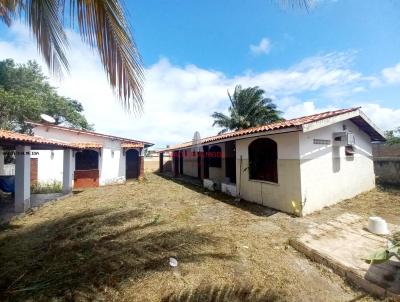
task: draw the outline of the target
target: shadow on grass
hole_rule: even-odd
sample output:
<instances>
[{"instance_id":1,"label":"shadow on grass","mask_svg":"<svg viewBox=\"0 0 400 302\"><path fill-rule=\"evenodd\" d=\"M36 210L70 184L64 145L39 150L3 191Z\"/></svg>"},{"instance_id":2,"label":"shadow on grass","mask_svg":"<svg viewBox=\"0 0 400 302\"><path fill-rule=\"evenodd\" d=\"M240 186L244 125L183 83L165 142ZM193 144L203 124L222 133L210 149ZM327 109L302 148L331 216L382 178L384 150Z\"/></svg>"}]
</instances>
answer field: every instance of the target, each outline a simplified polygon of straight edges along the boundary
<instances>
[{"instance_id":1,"label":"shadow on grass","mask_svg":"<svg viewBox=\"0 0 400 302\"><path fill-rule=\"evenodd\" d=\"M231 259L229 255L209 252L211 246L218 244L220 239L208 234L189 229L170 229L155 221L149 221L141 210L117 212L113 210L96 210L73 215L69 215L57 220L48 221L23 229L6 231L0 239L0 301L33 300L77 300L77 294L87 300L108 299L104 296L106 287L118 290L121 283L127 280L138 280L155 272L169 270L168 260L170 256L179 258L180 263L201 261L208 257L223 259Z\"/></svg>"},{"instance_id":2,"label":"shadow on grass","mask_svg":"<svg viewBox=\"0 0 400 302\"><path fill-rule=\"evenodd\" d=\"M211 197L228 205L236 207L240 209L251 213L257 216L266 217L271 216L277 213L278 211L268 207L249 202L244 200L240 200L239 202L235 201L235 198L226 194L217 191L215 192L205 189L202 185L200 180L196 178L186 176L180 177L175 178L168 174L158 173L160 172L154 172L154 174L163 178L167 180L172 181L185 187L191 190Z\"/></svg>"},{"instance_id":3,"label":"shadow on grass","mask_svg":"<svg viewBox=\"0 0 400 302\"><path fill-rule=\"evenodd\" d=\"M200 286L192 290L185 290L178 293L174 293L164 296L161 302L263 302L282 301L286 301L284 293L280 293L276 290L261 290L248 285L237 285L229 284L231 285L211 286Z\"/></svg>"}]
</instances>

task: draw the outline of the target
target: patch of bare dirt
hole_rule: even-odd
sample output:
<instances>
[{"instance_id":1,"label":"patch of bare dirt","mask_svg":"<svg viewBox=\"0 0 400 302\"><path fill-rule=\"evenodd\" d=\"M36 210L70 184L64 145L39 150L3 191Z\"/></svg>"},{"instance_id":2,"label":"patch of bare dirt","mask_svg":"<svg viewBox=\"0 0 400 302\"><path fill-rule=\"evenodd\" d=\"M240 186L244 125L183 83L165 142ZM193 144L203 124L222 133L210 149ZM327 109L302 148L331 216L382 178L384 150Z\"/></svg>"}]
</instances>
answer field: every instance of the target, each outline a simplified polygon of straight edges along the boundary
<instances>
[{"instance_id":1,"label":"patch of bare dirt","mask_svg":"<svg viewBox=\"0 0 400 302\"><path fill-rule=\"evenodd\" d=\"M170 180L148 173L146 181L87 190L63 200L49 203L27 215L15 219L0 231L0 300L7 301L90 301L94 300L115 301L347 301L351 300L364 301L373 299L350 287L338 276L326 268L311 262L288 245L288 239L303 231L309 224L344 211L359 211L367 215L377 203L387 208L387 214L399 212L399 193L374 191L306 218L296 218L258 205L242 202L238 204L232 199L222 194L206 192L200 188ZM169 267L169 257L175 257L178 261L178 268ZM397 202L385 204L391 198L397 198ZM360 205L369 200L370 206Z\"/></svg>"}]
</instances>

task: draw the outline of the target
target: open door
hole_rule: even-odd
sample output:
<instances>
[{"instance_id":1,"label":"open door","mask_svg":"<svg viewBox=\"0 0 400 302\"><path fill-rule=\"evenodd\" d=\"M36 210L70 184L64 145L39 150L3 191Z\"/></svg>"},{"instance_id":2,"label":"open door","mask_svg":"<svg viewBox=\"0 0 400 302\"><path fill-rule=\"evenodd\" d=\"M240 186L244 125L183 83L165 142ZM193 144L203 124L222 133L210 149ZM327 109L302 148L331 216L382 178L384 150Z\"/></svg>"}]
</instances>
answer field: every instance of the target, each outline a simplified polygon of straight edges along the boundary
<instances>
[{"instance_id":1,"label":"open door","mask_svg":"<svg viewBox=\"0 0 400 302\"><path fill-rule=\"evenodd\" d=\"M183 172L183 151L179 151L179 174L181 175L185 174Z\"/></svg>"},{"instance_id":2,"label":"open door","mask_svg":"<svg viewBox=\"0 0 400 302\"><path fill-rule=\"evenodd\" d=\"M229 178L231 183L236 183L236 154L235 141L229 141L225 143L225 169L226 177L228 177Z\"/></svg>"},{"instance_id":3,"label":"open door","mask_svg":"<svg viewBox=\"0 0 400 302\"><path fill-rule=\"evenodd\" d=\"M207 179L209 178L209 158L208 156L209 146L204 146L203 149L203 154L204 154L203 158L204 174L204 178Z\"/></svg>"},{"instance_id":4,"label":"open door","mask_svg":"<svg viewBox=\"0 0 400 302\"><path fill-rule=\"evenodd\" d=\"M139 176L139 172L140 164L139 160L140 160L138 151L134 149L130 149L126 151L126 179L137 179Z\"/></svg>"}]
</instances>

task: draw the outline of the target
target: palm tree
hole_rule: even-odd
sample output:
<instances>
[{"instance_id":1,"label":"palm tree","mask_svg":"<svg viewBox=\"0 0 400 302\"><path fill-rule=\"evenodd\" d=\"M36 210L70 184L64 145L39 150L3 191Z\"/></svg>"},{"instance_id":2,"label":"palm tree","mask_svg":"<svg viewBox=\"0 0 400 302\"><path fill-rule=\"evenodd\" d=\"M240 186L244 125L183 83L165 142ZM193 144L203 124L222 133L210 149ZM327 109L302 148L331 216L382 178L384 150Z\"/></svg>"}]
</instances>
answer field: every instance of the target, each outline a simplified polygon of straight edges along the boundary
<instances>
[{"instance_id":1,"label":"palm tree","mask_svg":"<svg viewBox=\"0 0 400 302\"><path fill-rule=\"evenodd\" d=\"M244 89L239 85L237 85L232 97L228 90L228 94L231 104L229 108L229 116L219 112L215 112L211 115L214 119L213 127L214 126L224 127L220 134L229 130L238 130L266 124L281 120L281 112L277 110L277 108L270 98L264 98L263 96L265 92L257 86Z\"/></svg>"},{"instance_id":2,"label":"palm tree","mask_svg":"<svg viewBox=\"0 0 400 302\"><path fill-rule=\"evenodd\" d=\"M68 47L68 40L64 28L68 23L64 21L69 19L68 26L72 28L77 26L83 41L92 48L97 50L111 86L121 101L125 109L136 112L141 111L143 103L142 94L143 76L143 64L132 37L129 25L125 18L125 12L119 0L0 0L0 19L9 27L14 19L19 18L26 22L37 42L38 49L44 58L50 70L54 74L62 75L62 70L70 71L65 52Z\"/></svg>"}]
</instances>

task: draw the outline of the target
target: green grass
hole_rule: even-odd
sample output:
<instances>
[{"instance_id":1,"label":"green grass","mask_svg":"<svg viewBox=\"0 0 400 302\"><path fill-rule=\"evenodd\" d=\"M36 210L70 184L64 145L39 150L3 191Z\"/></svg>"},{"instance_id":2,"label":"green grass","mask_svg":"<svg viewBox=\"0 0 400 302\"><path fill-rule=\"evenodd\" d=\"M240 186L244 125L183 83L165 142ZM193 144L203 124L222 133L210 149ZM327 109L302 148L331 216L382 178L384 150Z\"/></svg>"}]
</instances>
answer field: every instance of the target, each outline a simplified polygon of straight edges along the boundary
<instances>
[{"instance_id":1,"label":"green grass","mask_svg":"<svg viewBox=\"0 0 400 302\"><path fill-rule=\"evenodd\" d=\"M40 194L57 193L61 193L62 191L62 182L55 180L47 182L37 182L32 184L31 187L31 193L34 194Z\"/></svg>"}]
</instances>

